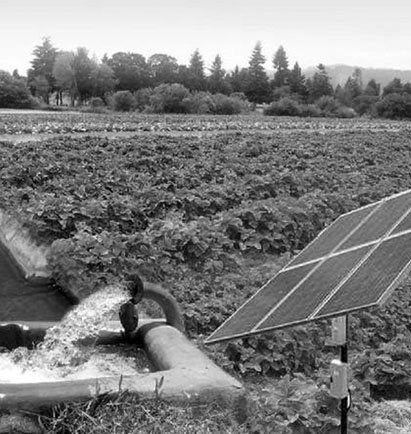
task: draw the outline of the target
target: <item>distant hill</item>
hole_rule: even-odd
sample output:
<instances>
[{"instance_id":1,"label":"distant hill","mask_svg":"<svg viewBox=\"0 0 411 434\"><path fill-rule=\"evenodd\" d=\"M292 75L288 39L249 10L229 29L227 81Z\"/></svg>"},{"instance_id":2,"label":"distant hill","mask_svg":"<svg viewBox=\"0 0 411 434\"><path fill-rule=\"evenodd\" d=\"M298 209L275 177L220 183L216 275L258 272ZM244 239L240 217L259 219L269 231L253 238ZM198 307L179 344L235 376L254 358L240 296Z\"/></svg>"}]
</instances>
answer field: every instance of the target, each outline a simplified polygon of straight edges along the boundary
<instances>
[{"instance_id":1,"label":"distant hill","mask_svg":"<svg viewBox=\"0 0 411 434\"><path fill-rule=\"evenodd\" d=\"M401 70L377 68L367 68L359 67L362 72L362 78L364 86L372 79L375 79L377 83L380 83L382 88L395 78L399 78L403 82L411 82L411 70ZM341 64L335 65L326 65L326 70L330 77L332 84L334 87L339 84L343 86L349 77L357 66L352 66ZM308 77L312 76L316 71L318 69L315 67L309 67L302 72Z\"/></svg>"}]
</instances>

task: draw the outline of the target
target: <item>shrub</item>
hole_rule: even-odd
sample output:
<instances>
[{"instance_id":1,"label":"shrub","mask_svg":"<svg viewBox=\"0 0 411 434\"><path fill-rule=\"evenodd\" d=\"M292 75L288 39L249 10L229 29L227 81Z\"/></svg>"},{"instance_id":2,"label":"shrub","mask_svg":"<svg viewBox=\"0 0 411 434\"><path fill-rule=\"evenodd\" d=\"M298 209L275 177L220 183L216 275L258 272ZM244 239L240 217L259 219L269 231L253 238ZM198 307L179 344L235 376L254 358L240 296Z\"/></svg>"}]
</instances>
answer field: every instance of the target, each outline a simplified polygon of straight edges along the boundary
<instances>
[{"instance_id":1,"label":"shrub","mask_svg":"<svg viewBox=\"0 0 411 434\"><path fill-rule=\"evenodd\" d=\"M353 102L353 106L356 112L360 115L368 114L372 114L374 110L374 105L378 102L379 98L378 96L372 95L368 95L364 94L355 98Z\"/></svg>"},{"instance_id":2,"label":"shrub","mask_svg":"<svg viewBox=\"0 0 411 434\"><path fill-rule=\"evenodd\" d=\"M186 113L199 114L206 114L213 113L215 110L214 104L213 97L209 92L196 92L191 94L183 100L183 105Z\"/></svg>"},{"instance_id":3,"label":"shrub","mask_svg":"<svg viewBox=\"0 0 411 434\"><path fill-rule=\"evenodd\" d=\"M322 96L317 100L315 101L315 105L320 108L324 116L334 116L336 112L341 106L341 105L337 99L333 97L329 96Z\"/></svg>"},{"instance_id":4,"label":"shrub","mask_svg":"<svg viewBox=\"0 0 411 434\"><path fill-rule=\"evenodd\" d=\"M336 98L329 96L321 96L315 103L321 110L323 116L328 117L353 118L357 115L354 109L345 106L340 103Z\"/></svg>"},{"instance_id":5,"label":"shrub","mask_svg":"<svg viewBox=\"0 0 411 434\"><path fill-rule=\"evenodd\" d=\"M393 119L398 119L411 118L411 96L407 94L390 93L386 96L380 101L375 104L375 108L377 115L383 117Z\"/></svg>"},{"instance_id":6,"label":"shrub","mask_svg":"<svg viewBox=\"0 0 411 434\"><path fill-rule=\"evenodd\" d=\"M345 106L342 106L338 108L335 113L335 116L339 118L353 118L357 116L357 114L355 110L353 108Z\"/></svg>"},{"instance_id":7,"label":"shrub","mask_svg":"<svg viewBox=\"0 0 411 434\"><path fill-rule=\"evenodd\" d=\"M301 109L300 104L296 101L288 97L284 97L277 101L272 102L269 107L264 110L264 115L283 116L301 116Z\"/></svg>"},{"instance_id":8,"label":"shrub","mask_svg":"<svg viewBox=\"0 0 411 434\"><path fill-rule=\"evenodd\" d=\"M95 108L100 108L104 106L105 105L103 99L99 97L92 97L90 100L89 105L90 103L90 107Z\"/></svg>"},{"instance_id":9,"label":"shrub","mask_svg":"<svg viewBox=\"0 0 411 434\"><path fill-rule=\"evenodd\" d=\"M133 109L134 107L134 98L131 92L129 91L117 91L112 97L112 105L114 110L119 111L129 111Z\"/></svg>"},{"instance_id":10,"label":"shrub","mask_svg":"<svg viewBox=\"0 0 411 434\"><path fill-rule=\"evenodd\" d=\"M184 104L184 100L190 96L189 90L180 84L174 83L172 84L162 84L153 89L153 93L150 98L150 102L151 108L155 113L186 113L186 108Z\"/></svg>"},{"instance_id":11,"label":"shrub","mask_svg":"<svg viewBox=\"0 0 411 434\"><path fill-rule=\"evenodd\" d=\"M244 92L234 92L229 95L231 98L235 98L245 102L249 103L249 102Z\"/></svg>"},{"instance_id":12,"label":"shrub","mask_svg":"<svg viewBox=\"0 0 411 434\"><path fill-rule=\"evenodd\" d=\"M322 112L320 108L314 104L301 104L300 107L300 116L303 117L320 117L322 116Z\"/></svg>"},{"instance_id":13,"label":"shrub","mask_svg":"<svg viewBox=\"0 0 411 434\"><path fill-rule=\"evenodd\" d=\"M220 93L213 95L214 109L214 114L219 114L230 115L244 113L250 111L250 105L246 99L244 99L240 96L235 95L227 96Z\"/></svg>"},{"instance_id":14,"label":"shrub","mask_svg":"<svg viewBox=\"0 0 411 434\"><path fill-rule=\"evenodd\" d=\"M142 112L143 111L150 111L150 99L153 94L153 89L151 88L143 88L138 90L134 93L134 97L135 101L134 104L136 109Z\"/></svg>"},{"instance_id":15,"label":"shrub","mask_svg":"<svg viewBox=\"0 0 411 434\"><path fill-rule=\"evenodd\" d=\"M19 78L15 78L7 72L0 70L0 107L5 108L32 108L35 104L35 103L24 81Z\"/></svg>"}]
</instances>

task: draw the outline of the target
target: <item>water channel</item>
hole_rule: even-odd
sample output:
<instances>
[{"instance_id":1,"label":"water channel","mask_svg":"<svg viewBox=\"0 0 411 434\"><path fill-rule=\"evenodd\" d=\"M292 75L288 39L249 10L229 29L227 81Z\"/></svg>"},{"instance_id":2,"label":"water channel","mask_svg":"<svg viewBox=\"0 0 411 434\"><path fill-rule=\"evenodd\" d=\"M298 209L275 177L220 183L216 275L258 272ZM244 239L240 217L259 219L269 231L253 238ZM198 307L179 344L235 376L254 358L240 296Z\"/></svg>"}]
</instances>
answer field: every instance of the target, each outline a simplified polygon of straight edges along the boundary
<instances>
[{"instance_id":1,"label":"water channel","mask_svg":"<svg viewBox=\"0 0 411 434\"><path fill-rule=\"evenodd\" d=\"M0 322L20 320L23 321L59 321L73 304L55 284L51 283L39 283L26 280L22 272L10 255L5 247L0 242Z\"/></svg>"}]
</instances>

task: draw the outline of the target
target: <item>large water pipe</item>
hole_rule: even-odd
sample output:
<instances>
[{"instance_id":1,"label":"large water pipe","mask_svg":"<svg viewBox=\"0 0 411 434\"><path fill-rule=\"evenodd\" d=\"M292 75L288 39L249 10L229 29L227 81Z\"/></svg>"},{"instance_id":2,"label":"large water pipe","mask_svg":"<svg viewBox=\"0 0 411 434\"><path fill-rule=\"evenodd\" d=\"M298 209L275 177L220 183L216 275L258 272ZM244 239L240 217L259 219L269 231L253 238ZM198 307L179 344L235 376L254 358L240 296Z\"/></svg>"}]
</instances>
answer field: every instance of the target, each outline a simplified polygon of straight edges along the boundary
<instances>
[{"instance_id":1,"label":"large water pipe","mask_svg":"<svg viewBox=\"0 0 411 434\"><path fill-rule=\"evenodd\" d=\"M87 400L103 394L116 395L126 390L137 395L143 399L162 399L186 402L204 402L218 401L230 404L245 392L239 382L219 368L181 333L177 329L166 324L161 320L141 320L140 326L133 336L136 342L142 342L147 355L154 368L155 372L126 375L118 374L100 378L92 378L81 380L65 380L49 382L25 383L0 383L0 410L12 411L19 410L31 410L66 402ZM26 322L16 326L21 328L22 341L34 343L44 335L47 329L56 323ZM124 342L124 335L118 322L110 330L102 330L96 344L112 344ZM11 324L2 324L0 328L0 338L3 333L9 333Z\"/></svg>"}]
</instances>

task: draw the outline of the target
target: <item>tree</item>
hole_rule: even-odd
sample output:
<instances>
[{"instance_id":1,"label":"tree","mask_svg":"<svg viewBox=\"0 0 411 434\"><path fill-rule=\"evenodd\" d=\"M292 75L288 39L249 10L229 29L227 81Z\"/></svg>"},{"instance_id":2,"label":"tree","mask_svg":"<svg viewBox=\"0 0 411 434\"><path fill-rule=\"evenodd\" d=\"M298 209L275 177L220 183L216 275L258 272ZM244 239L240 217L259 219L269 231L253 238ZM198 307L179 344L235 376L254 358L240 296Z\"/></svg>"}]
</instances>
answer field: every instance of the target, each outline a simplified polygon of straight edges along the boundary
<instances>
[{"instance_id":1,"label":"tree","mask_svg":"<svg viewBox=\"0 0 411 434\"><path fill-rule=\"evenodd\" d=\"M307 86L309 94L309 98L310 102L312 102L318 99L322 96L333 96L333 89L329 77L327 73L324 65L320 63L317 68L318 70L311 79L307 80Z\"/></svg>"},{"instance_id":2,"label":"tree","mask_svg":"<svg viewBox=\"0 0 411 434\"><path fill-rule=\"evenodd\" d=\"M71 101L71 105L74 106L78 93L74 63L75 56L73 52L60 52L57 56L53 68L53 76L55 80L56 84L61 91L68 91L70 95Z\"/></svg>"},{"instance_id":3,"label":"tree","mask_svg":"<svg viewBox=\"0 0 411 434\"><path fill-rule=\"evenodd\" d=\"M164 54L159 53L153 55L148 58L147 63L151 82L150 84L154 86L164 83L172 83L176 81L178 72L178 66L177 61L174 57Z\"/></svg>"},{"instance_id":4,"label":"tree","mask_svg":"<svg viewBox=\"0 0 411 434\"><path fill-rule=\"evenodd\" d=\"M378 102L380 93L380 85L373 79L371 79L366 86L364 90L360 96L356 97L354 103L354 107L357 113L361 115L368 113L372 113L375 109L375 104Z\"/></svg>"},{"instance_id":5,"label":"tree","mask_svg":"<svg viewBox=\"0 0 411 434\"><path fill-rule=\"evenodd\" d=\"M388 94L375 104L375 110L379 116L388 118L397 119L411 118L411 96L407 94L394 92Z\"/></svg>"},{"instance_id":6,"label":"tree","mask_svg":"<svg viewBox=\"0 0 411 434\"><path fill-rule=\"evenodd\" d=\"M288 77L288 81L290 92L300 95L304 98L307 96L307 90L305 77L302 73L302 71L297 61L293 68L289 73Z\"/></svg>"},{"instance_id":7,"label":"tree","mask_svg":"<svg viewBox=\"0 0 411 434\"><path fill-rule=\"evenodd\" d=\"M273 65L276 72L274 76L273 83L273 87L280 87L288 85L289 73L287 56L284 48L281 45L276 52L273 59Z\"/></svg>"},{"instance_id":8,"label":"tree","mask_svg":"<svg viewBox=\"0 0 411 434\"><path fill-rule=\"evenodd\" d=\"M237 65L230 75L228 75L227 79L232 89L232 92L239 93L245 93L248 83L248 70L245 68L240 69Z\"/></svg>"},{"instance_id":9,"label":"tree","mask_svg":"<svg viewBox=\"0 0 411 434\"><path fill-rule=\"evenodd\" d=\"M91 73L92 91L93 96L102 98L104 102L106 94L113 91L116 85L116 81L113 70L105 63L95 64Z\"/></svg>"},{"instance_id":10,"label":"tree","mask_svg":"<svg viewBox=\"0 0 411 434\"><path fill-rule=\"evenodd\" d=\"M41 98L47 103L49 103L49 97L51 89L49 83L44 75L40 75L33 78L31 82L31 86L34 87L36 96Z\"/></svg>"},{"instance_id":11,"label":"tree","mask_svg":"<svg viewBox=\"0 0 411 434\"><path fill-rule=\"evenodd\" d=\"M0 108L30 108L32 104L32 98L29 90L22 79L14 77L7 72L0 70Z\"/></svg>"},{"instance_id":12,"label":"tree","mask_svg":"<svg viewBox=\"0 0 411 434\"><path fill-rule=\"evenodd\" d=\"M196 91L204 90L206 82L205 79L204 66L204 62L200 53L197 48L191 56L190 61L188 68L189 76L189 80L187 84L190 90L198 90Z\"/></svg>"},{"instance_id":13,"label":"tree","mask_svg":"<svg viewBox=\"0 0 411 434\"><path fill-rule=\"evenodd\" d=\"M78 47L73 60L73 64L78 94L81 102L85 101L92 96L93 88L92 73L96 66L96 62L89 58L87 49L83 47Z\"/></svg>"},{"instance_id":14,"label":"tree","mask_svg":"<svg viewBox=\"0 0 411 434\"><path fill-rule=\"evenodd\" d=\"M53 67L57 54L57 49L52 44L49 37L44 37L41 45L36 46L32 53L34 57L31 63L32 67L28 72L28 81L33 94L40 96L42 97L48 105L50 93L55 90L55 85L53 73Z\"/></svg>"},{"instance_id":15,"label":"tree","mask_svg":"<svg viewBox=\"0 0 411 434\"><path fill-rule=\"evenodd\" d=\"M403 93L403 86L401 80L398 78L394 78L393 80L384 87L382 96L384 97L390 94L396 93L399 94Z\"/></svg>"},{"instance_id":16,"label":"tree","mask_svg":"<svg viewBox=\"0 0 411 434\"><path fill-rule=\"evenodd\" d=\"M361 69L356 68L352 74L347 80L344 87L343 98L341 102L348 106L353 106L355 99L359 97L362 93L362 76Z\"/></svg>"},{"instance_id":17,"label":"tree","mask_svg":"<svg viewBox=\"0 0 411 434\"><path fill-rule=\"evenodd\" d=\"M271 97L271 92L267 75L264 69L265 58L262 54L262 47L260 42L258 41L255 46L249 61L248 76L247 84L245 92L249 101L256 103L261 103L270 101Z\"/></svg>"},{"instance_id":18,"label":"tree","mask_svg":"<svg viewBox=\"0 0 411 434\"><path fill-rule=\"evenodd\" d=\"M376 80L375 79L371 79L367 84L364 90L364 94L366 95L373 96L377 96L377 98L380 94L380 84L377 84Z\"/></svg>"},{"instance_id":19,"label":"tree","mask_svg":"<svg viewBox=\"0 0 411 434\"><path fill-rule=\"evenodd\" d=\"M222 61L220 56L217 54L211 66L210 71L210 75L208 78L208 90L212 93L230 94L232 89L226 79L226 71L222 67Z\"/></svg>"},{"instance_id":20,"label":"tree","mask_svg":"<svg viewBox=\"0 0 411 434\"><path fill-rule=\"evenodd\" d=\"M149 83L149 76L147 64L145 59L141 54L133 53L117 52L106 62L113 70L117 80L116 90L127 90L134 91L146 87Z\"/></svg>"}]
</instances>

